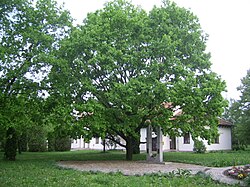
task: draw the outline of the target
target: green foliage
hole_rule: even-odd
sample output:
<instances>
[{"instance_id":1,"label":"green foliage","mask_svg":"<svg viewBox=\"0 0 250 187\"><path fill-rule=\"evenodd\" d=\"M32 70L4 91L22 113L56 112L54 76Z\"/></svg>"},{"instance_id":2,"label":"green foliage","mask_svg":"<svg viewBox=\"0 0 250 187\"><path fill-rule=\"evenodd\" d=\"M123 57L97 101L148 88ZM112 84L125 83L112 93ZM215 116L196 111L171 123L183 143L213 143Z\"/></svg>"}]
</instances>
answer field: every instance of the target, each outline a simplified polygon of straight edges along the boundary
<instances>
[{"instance_id":1,"label":"green foliage","mask_svg":"<svg viewBox=\"0 0 250 187\"><path fill-rule=\"evenodd\" d=\"M250 144L250 104L249 106L250 98L250 70L248 70L246 75L241 81L241 85L237 88L241 93L240 99L238 100L231 100L231 105L229 109L228 108L229 112L230 120L234 123L233 134L233 142L234 148L239 149L243 149L246 145Z\"/></svg>"},{"instance_id":2,"label":"green foliage","mask_svg":"<svg viewBox=\"0 0 250 187\"><path fill-rule=\"evenodd\" d=\"M55 142L55 151L70 151L71 147L71 140L69 136L65 137L56 137Z\"/></svg>"},{"instance_id":3,"label":"green foliage","mask_svg":"<svg viewBox=\"0 0 250 187\"><path fill-rule=\"evenodd\" d=\"M18 140L18 149L19 153L28 151L28 136L27 132L23 132L21 133L23 134L19 135Z\"/></svg>"},{"instance_id":4,"label":"green foliage","mask_svg":"<svg viewBox=\"0 0 250 187\"><path fill-rule=\"evenodd\" d=\"M64 127L57 126L57 128L55 128L53 132L49 132L48 135L48 151L70 151L71 147L71 141L70 134L68 130L69 129L62 128Z\"/></svg>"},{"instance_id":5,"label":"green foliage","mask_svg":"<svg viewBox=\"0 0 250 187\"><path fill-rule=\"evenodd\" d=\"M0 124L0 151L3 151L4 150L4 146L6 137L6 129L2 126Z\"/></svg>"},{"instance_id":6,"label":"green foliage","mask_svg":"<svg viewBox=\"0 0 250 187\"><path fill-rule=\"evenodd\" d=\"M46 83L50 69L54 63L59 63L55 57L55 53L58 49L59 45L59 41L65 37L70 29L71 25L71 19L68 12L59 8L54 0L40 0L36 1L30 0L2 0L0 3L0 43L0 104L0 123L4 131L10 127L14 127L18 136L28 129L38 125L44 125L46 117L42 115L41 111L44 94L50 86Z\"/></svg>"},{"instance_id":7,"label":"green foliage","mask_svg":"<svg viewBox=\"0 0 250 187\"><path fill-rule=\"evenodd\" d=\"M160 7L154 7L148 14L142 9L122 0L115 0L106 3L104 8L94 13L90 13L82 25L74 29L68 38L62 42L59 57L63 59L68 66L64 69L53 67L52 72L63 71L68 80L64 83L69 91L74 94L74 105L78 111L94 113L81 119L80 127L84 126L93 132L103 132L104 137L107 133L110 137L121 136L126 142L127 158L131 160L133 151L131 149L133 139L138 139L138 133L142 127L146 126L145 121L150 120L153 126L160 125L165 133L178 135L177 128L184 132L190 132L193 137L200 137L206 139L212 139L211 134L217 133L218 117L222 114L222 109L226 104L220 93L225 90L225 84L211 69L210 55L205 52L207 36L202 30L197 18L191 12L172 3L166 3ZM175 120L169 121L177 107L184 113ZM172 102L173 108L166 109L162 106L164 102Z\"/></svg>"},{"instance_id":8,"label":"green foliage","mask_svg":"<svg viewBox=\"0 0 250 187\"><path fill-rule=\"evenodd\" d=\"M197 140L194 140L194 146L193 151L196 153L205 153L206 151L206 147L204 143L202 142L204 141L199 140L195 139Z\"/></svg>"},{"instance_id":9,"label":"green foliage","mask_svg":"<svg viewBox=\"0 0 250 187\"><path fill-rule=\"evenodd\" d=\"M55 151L55 137L53 133L51 132L49 133L48 134L48 138L47 136L48 142L48 151Z\"/></svg>"},{"instance_id":10,"label":"green foliage","mask_svg":"<svg viewBox=\"0 0 250 187\"><path fill-rule=\"evenodd\" d=\"M9 127L7 130L6 135L5 151L4 158L7 160L14 161L16 156L17 148L17 137L15 129L13 127Z\"/></svg>"},{"instance_id":11,"label":"green foliage","mask_svg":"<svg viewBox=\"0 0 250 187\"><path fill-rule=\"evenodd\" d=\"M240 150L245 150L247 146L243 143L244 144L237 142L233 142L232 149L237 151Z\"/></svg>"},{"instance_id":12,"label":"green foliage","mask_svg":"<svg viewBox=\"0 0 250 187\"><path fill-rule=\"evenodd\" d=\"M28 146L30 152L42 152L47 150L47 133L43 126L39 126L37 125L29 131Z\"/></svg>"}]
</instances>

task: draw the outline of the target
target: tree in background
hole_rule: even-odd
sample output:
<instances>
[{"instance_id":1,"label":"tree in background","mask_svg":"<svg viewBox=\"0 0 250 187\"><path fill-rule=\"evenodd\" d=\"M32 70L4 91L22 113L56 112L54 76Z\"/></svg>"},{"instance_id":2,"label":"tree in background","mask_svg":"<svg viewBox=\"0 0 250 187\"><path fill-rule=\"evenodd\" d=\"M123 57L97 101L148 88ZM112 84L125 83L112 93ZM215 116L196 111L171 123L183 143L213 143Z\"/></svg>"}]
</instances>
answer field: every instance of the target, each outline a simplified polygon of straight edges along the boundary
<instances>
[{"instance_id":1,"label":"tree in background","mask_svg":"<svg viewBox=\"0 0 250 187\"><path fill-rule=\"evenodd\" d=\"M63 11L62 8L58 8L55 1L51 0L40 0L36 1L28 0L1 0L0 5L0 60L0 125L4 127L4 130L8 132L8 129L15 129L17 134L21 134L23 129L25 129L31 125L35 115L39 111L39 107L37 104L37 99L43 99L41 97L45 90L50 89L50 85L43 83L49 73L51 67L55 63L59 63L54 54L58 47L58 42L63 38L64 38L71 26L71 19L66 11ZM6 156L12 159L12 156L8 154L5 149ZM39 121L36 125L42 125L43 121ZM10 146L15 147L14 142L13 145L9 144L7 145ZM34 106L31 111L30 106Z\"/></svg>"},{"instance_id":2,"label":"tree in background","mask_svg":"<svg viewBox=\"0 0 250 187\"><path fill-rule=\"evenodd\" d=\"M5 150L4 158L11 161L15 161L17 146L17 137L15 129L12 127L8 128L8 129L6 133L6 137Z\"/></svg>"},{"instance_id":3,"label":"tree in background","mask_svg":"<svg viewBox=\"0 0 250 187\"><path fill-rule=\"evenodd\" d=\"M188 132L195 138L199 136L209 140L217 135L218 118L221 114L226 103L220 93L225 90L225 84L216 74L211 71L210 55L205 52L207 36L201 29L198 18L189 11L166 1L162 7L154 7L148 14L142 9L122 0L107 2L104 8L88 15L86 19L82 25L74 29L69 38L62 42L60 50L60 56L65 62L65 69L59 68L54 68L53 72L62 71L69 72L73 76L69 79L63 79L66 86L74 97L74 106L76 110L90 114L79 120L79 124L90 132L101 132L105 136L126 148L126 159L132 160L133 144L139 145L140 137L140 129L147 126L146 121L150 122L152 126L161 126L164 132L170 135L181 135ZM178 109L183 113L172 121L168 120L173 117L173 112ZM126 144L116 141L117 135L125 140ZM163 104L172 104L167 109Z\"/></svg>"},{"instance_id":4,"label":"tree in background","mask_svg":"<svg viewBox=\"0 0 250 187\"><path fill-rule=\"evenodd\" d=\"M250 70L248 70L246 75L241 81L241 85L236 89L241 92L240 99L238 100L233 100L229 110L230 119L233 121L234 125L233 134L233 138L234 148L237 149L241 149L245 147L246 145L250 144Z\"/></svg>"}]
</instances>

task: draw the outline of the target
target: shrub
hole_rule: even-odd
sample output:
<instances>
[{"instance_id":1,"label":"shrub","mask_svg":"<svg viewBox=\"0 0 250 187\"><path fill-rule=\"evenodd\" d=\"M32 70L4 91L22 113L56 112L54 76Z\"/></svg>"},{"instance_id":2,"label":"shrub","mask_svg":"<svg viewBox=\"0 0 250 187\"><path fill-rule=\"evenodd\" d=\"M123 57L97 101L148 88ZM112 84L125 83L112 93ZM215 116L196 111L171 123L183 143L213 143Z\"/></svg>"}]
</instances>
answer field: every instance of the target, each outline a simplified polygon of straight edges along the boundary
<instances>
[{"instance_id":1,"label":"shrub","mask_svg":"<svg viewBox=\"0 0 250 187\"><path fill-rule=\"evenodd\" d=\"M27 146L28 148L28 136L27 132L22 133L20 136L19 134L18 143L18 149L19 153L28 151Z\"/></svg>"},{"instance_id":2,"label":"shrub","mask_svg":"<svg viewBox=\"0 0 250 187\"><path fill-rule=\"evenodd\" d=\"M29 135L28 145L30 153L31 152L43 152L47 150L47 141L46 139L47 133L43 127L37 126L35 127L34 127L30 130Z\"/></svg>"},{"instance_id":3,"label":"shrub","mask_svg":"<svg viewBox=\"0 0 250 187\"><path fill-rule=\"evenodd\" d=\"M68 131L64 129L56 128L53 132L49 132L48 135L48 151L70 151L71 149L71 139Z\"/></svg>"},{"instance_id":4,"label":"shrub","mask_svg":"<svg viewBox=\"0 0 250 187\"><path fill-rule=\"evenodd\" d=\"M247 146L243 144L237 143L238 144L233 144L232 149L237 151L241 150L245 150Z\"/></svg>"},{"instance_id":5,"label":"shrub","mask_svg":"<svg viewBox=\"0 0 250 187\"><path fill-rule=\"evenodd\" d=\"M54 151L55 151L55 138L54 134L50 132L49 134L48 132L48 151L51 151L49 152Z\"/></svg>"},{"instance_id":6,"label":"shrub","mask_svg":"<svg viewBox=\"0 0 250 187\"><path fill-rule=\"evenodd\" d=\"M71 147L71 140L69 136L65 136L67 137L56 137L55 140L55 151L70 151Z\"/></svg>"},{"instance_id":7,"label":"shrub","mask_svg":"<svg viewBox=\"0 0 250 187\"><path fill-rule=\"evenodd\" d=\"M8 129L6 133L6 138L5 149L5 153L4 155L5 159L13 161L15 160L17 148L17 137L15 129L12 127L8 128Z\"/></svg>"},{"instance_id":8,"label":"shrub","mask_svg":"<svg viewBox=\"0 0 250 187\"><path fill-rule=\"evenodd\" d=\"M205 153L206 151L206 147L202 141L198 140L194 140L194 147L193 151L197 153Z\"/></svg>"}]
</instances>

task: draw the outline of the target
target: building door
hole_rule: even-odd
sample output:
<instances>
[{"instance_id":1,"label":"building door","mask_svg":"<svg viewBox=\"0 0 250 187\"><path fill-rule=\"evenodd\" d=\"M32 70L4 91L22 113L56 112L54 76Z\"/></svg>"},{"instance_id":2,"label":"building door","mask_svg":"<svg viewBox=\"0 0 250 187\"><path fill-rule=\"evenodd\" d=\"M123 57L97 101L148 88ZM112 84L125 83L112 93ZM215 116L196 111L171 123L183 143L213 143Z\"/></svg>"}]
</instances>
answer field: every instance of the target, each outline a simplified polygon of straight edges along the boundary
<instances>
[{"instance_id":1,"label":"building door","mask_svg":"<svg viewBox=\"0 0 250 187\"><path fill-rule=\"evenodd\" d=\"M176 137L174 136L172 137L170 137L170 149L174 149L175 151L176 147Z\"/></svg>"}]
</instances>

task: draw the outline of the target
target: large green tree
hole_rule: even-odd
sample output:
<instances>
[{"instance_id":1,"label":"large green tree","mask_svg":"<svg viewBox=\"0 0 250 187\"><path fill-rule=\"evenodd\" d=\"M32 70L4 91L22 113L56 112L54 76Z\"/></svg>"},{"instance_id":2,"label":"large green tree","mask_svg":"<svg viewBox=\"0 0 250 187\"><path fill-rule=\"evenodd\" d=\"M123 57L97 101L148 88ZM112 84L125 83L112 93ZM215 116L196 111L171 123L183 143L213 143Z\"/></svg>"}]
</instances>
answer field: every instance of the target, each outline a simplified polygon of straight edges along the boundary
<instances>
[{"instance_id":1,"label":"large green tree","mask_svg":"<svg viewBox=\"0 0 250 187\"><path fill-rule=\"evenodd\" d=\"M31 0L1 0L0 5L0 90L0 125L5 127L4 129L12 128L14 131L19 129L20 131L30 124L33 118L39 110L34 107L41 107L35 103L37 103L37 98L42 96L45 90L50 89L50 85L43 83L53 65L59 63L55 57L54 53L58 48L58 42L65 37L71 26L71 19L67 11L65 11L58 7L55 1L51 0L39 0L35 1ZM42 121L38 121L37 125L41 125ZM32 105L32 111L30 108Z\"/></svg>"},{"instance_id":2,"label":"large green tree","mask_svg":"<svg viewBox=\"0 0 250 187\"><path fill-rule=\"evenodd\" d=\"M121 136L126 143L116 142L126 148L126 156L127 160L132 160L133 144L139 141L141 128L147 126L149 121L153 126L161 126L165 133L177 135L188 132L194 137L199 137L209 139L217 134L217 117L221 115L225 103L221 93L225 88L225 84L216 74L211 71L210 55L205 52L207 36L202 30L197 17L189 11L174 4L165 2L162 7L155 7L148 13L142 9L122 0L107 2L104 8L88 15L83 24L75 29L67 40L63 44L61 57L68 62L71 71L77 79L74 85L75 103L78 111L90 112L92 116L84 117L93 119L87 123L83 122L89 129L100 130L112 140L116 141L115 136ZM182 110L182 114L174 120L169 120L177 108ZM171 107L166 109L163 103L171 103Z\"/></svg>"}]
</instances>

